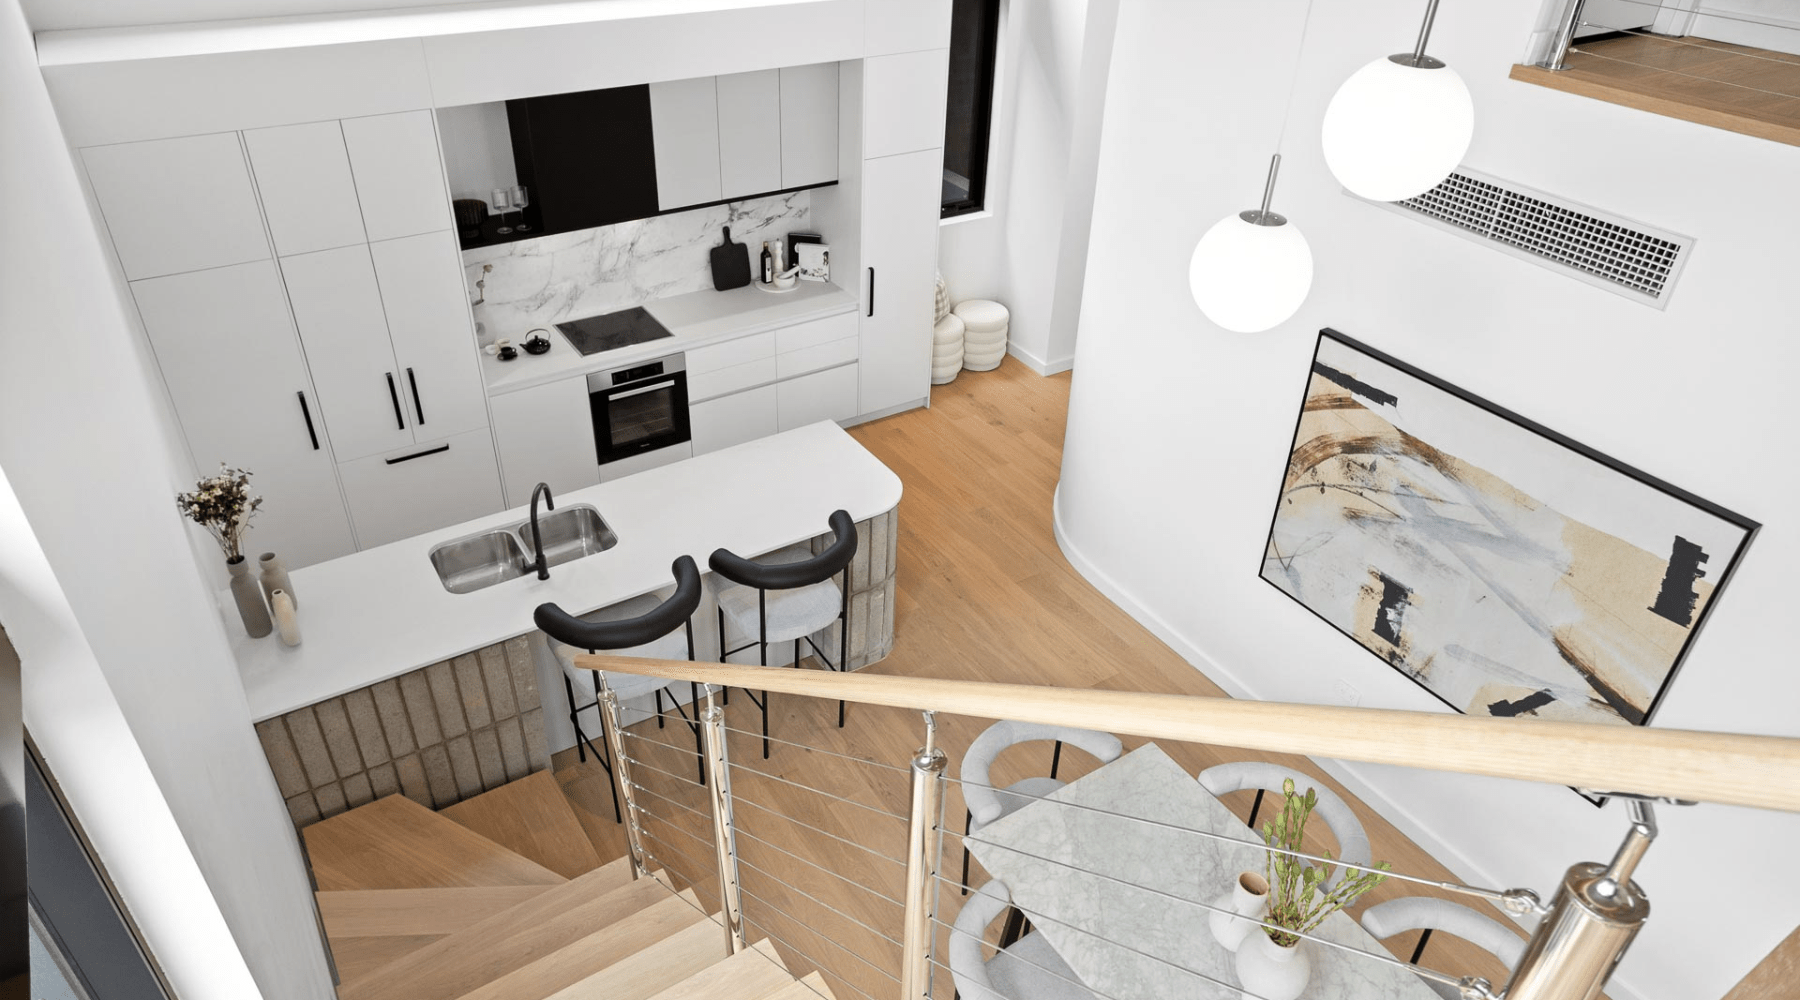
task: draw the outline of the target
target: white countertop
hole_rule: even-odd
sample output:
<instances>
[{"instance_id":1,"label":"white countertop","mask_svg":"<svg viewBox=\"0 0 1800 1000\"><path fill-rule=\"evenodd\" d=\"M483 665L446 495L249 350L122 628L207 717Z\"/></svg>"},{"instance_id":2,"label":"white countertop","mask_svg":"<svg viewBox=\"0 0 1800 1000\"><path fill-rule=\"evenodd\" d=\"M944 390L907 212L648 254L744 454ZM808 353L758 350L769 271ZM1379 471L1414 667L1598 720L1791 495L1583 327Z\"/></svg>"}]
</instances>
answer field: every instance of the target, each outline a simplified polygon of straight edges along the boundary
<instances>
[{"instance_id":1,"label":"white countertop","mask_svg":"<svg viewBox=\"0 0 1800 1000\"><path fill-rule=\"evenodd\" d=\"M858 299L832 283L800 281L790 292L763 292L755 282L748 286L727 291L705 290L645 303L643 308L672 332L673 336L625 348L582 356L553 325L547 328L552 348L542 356L520 352L517 358L506 363L484 353L480 356L483 380L491 396L602 370L610 369L718 342L855 310ZM527 330L503 333L517 346L527 340Z\"/></svg>"},{"instance_id":2,"label":"white countertop","mask_svg":"<svg viewBox=\"0 0 1800 1000\"><path fill-rule=\"evenodd\" d=\"M233 646L254 720L261 721L533 630L532 613L540 603L555 602L574 615L640 596L671 582L670 563L681 554L691 555L705 571L707 557L719 546L753 557L826 532L829 513L842 507L858 522L896 507L903 491L899 477L834 423L821 422L557 497L556 505L591 504L620 538L612 549L551 568L551 579L539 582L533 574L464 595L445 591L429 560L430 549L443 542L509 524L528 515L521 507L293 571L302 644L286 648L275 633L257 640L239 633Z\"/></svg>"}]
</instances>

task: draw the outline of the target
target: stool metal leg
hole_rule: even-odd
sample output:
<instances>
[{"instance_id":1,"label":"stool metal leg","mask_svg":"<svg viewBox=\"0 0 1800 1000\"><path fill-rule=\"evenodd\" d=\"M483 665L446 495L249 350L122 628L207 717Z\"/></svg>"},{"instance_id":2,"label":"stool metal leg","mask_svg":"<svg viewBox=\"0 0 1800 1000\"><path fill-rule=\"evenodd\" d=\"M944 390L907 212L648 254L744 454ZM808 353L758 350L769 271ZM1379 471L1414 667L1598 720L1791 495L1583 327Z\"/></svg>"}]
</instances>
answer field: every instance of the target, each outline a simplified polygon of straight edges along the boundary
<instances>
[{"instance_id":1,"label":"stool metal leg","mask_svg":"<svg viewBox=\"0 0 1800 1000\"><path fill-rule=\"evenodd\" d=\"M569 718L576 737L576 744L578 751L578 762L585 763L586 749L584 745L586 741L579 724L572 682L566 673L563 678L565 683L566 701L569 707Z\"/></svg>"},{"instance_id":2,"label":"stool metal leg","mask_svg":"<svg viewBox=\"0 0 1800 1000\"><path fill-rule=\"evenodd\" d=\"M841 589L842 602L840 612L840 656L837 666L838 671L843 672L848 670L848 601L850 585L849 565L845 566L843 573L843 585ZM838 727L843 728L845 724L846 701L839 699Z\"/></svg>"},{"instance_id":3,"label":"stool metal leg","mask_svg":"<svg viewBox=\"0 0 1800 1000\"><path fill-rule=\"evenodd\" d=\"M766 591L759 588L759 664L766 668L768 651L766 599ZM768 718L770 693L765 689L762 693L761 709L762 721L762 757L766 760L770 758L769 726Z\"/></svg>"},{"instance_id":4,"label":"stool metal leg","mask_svg":"<svg viewBox=\"0 0 1800 1000\"><path fill-rule=\"evenodd\" d=\"M657 726L659 730L664 728L664 716L663 691L659 687L654 693L657 721Z\"/></svg>"},{"instance_id":5,"label":"stool metal leg","mask_svg":"<svg viewBox=\"0 0 1800 1000\"><path fill-rule=\"evenodd\" d=\"M972 811L965 810L965 829L963 839L963 851L961 889L961 894L966 896L969 890L970 853L967 844L967 839L972 823Z\"/></svg>"}]
</instances>

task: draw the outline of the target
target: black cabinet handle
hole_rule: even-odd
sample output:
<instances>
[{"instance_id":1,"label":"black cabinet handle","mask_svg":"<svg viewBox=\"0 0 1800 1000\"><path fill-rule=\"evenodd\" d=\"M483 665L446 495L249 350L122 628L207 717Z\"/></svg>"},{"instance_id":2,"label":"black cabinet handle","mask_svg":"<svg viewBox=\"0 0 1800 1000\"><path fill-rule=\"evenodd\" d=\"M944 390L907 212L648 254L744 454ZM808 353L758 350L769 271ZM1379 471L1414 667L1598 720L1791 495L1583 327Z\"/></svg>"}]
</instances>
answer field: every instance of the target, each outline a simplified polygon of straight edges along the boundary
<instances>
[{"instance_id":1,"label":"black cabinet handle","mask_svg":"<svg viewBox=\"0 0 1800 1000\"><path fill-rule=\"evenodd\" d=\"M397 464L419 458L448 451L450 447L447 443L436 447L408 455L385 460L386 464L391 465Z\"/></svg>"},{"instance_id":2,"label":"black cabinet handle","mask_svg":"<svg viewBox=\"0 0 1800 1000\"><path fill-rule=\"evenodd\" d=\"M316 451L320 449L315 427L310 414L304 391L297 391L297 396L311 441L312 449Z\"/></svg>"},{"instance_id":3,"label":"black cabinet handle","mask_svg":"<svg viewBox=\"0 0 1800 1000\"><path fill-rule=\"evenodd\" d=\"M875 313L875 267L868 267L869 286L868 309L867 315L872 318Z\"/></svg>"},{"instance_id":4,"label":"black cabinet handle","mask_svg":"<svg viewBox=\"0 0 1800 1000\"><path fill-rule=\"evenodd\" d=\"M413 368L409 367L406 371L410 389L415 406L415 410L418 424L422 426L425 422L422 409L422 404L417 386L415 373Z\"/></svg>"},{"instance_id":5,"label":"black cabinet handle","mask_svg":"<svg viewBox=\"0 0 1800 1000\"><path fill-rule=\"evenodd\" d=\"M393 373L386 373L386 378L393 406L397 424L397 428L404 431L405 427L401 405L398 394Z\"/></svg>"}]
</instances>

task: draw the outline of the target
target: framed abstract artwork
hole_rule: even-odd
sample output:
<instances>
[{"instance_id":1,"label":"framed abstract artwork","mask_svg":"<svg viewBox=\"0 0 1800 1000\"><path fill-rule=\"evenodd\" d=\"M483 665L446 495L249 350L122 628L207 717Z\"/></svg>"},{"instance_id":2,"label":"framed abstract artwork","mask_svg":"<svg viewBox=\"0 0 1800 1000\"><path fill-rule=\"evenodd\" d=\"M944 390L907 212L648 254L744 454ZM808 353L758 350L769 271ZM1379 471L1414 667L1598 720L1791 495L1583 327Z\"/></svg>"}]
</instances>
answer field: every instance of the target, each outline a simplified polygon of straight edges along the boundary
<instances>
[{"instance_id":1,"label":"framed abstract artwork","mask_svg":"<svg viewBox=\"0 0 1800 1000\"><path fill-rule=\"evenodd\" d=\"M1643 725L1649 721L1760 525L1615 460L1328 328L1318 339L1262 564L1261 577L1455 709L1470 714Z\"/></svg>"}]
</instances>

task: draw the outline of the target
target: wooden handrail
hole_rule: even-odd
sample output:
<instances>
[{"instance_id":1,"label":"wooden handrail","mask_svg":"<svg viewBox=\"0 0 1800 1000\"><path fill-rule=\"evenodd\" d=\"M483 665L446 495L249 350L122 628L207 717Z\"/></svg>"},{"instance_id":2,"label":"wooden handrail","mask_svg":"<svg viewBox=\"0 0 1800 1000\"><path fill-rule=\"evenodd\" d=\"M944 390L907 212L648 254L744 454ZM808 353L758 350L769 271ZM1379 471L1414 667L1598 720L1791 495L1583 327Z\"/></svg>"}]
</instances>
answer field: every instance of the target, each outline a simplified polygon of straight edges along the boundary
<instances>
[{"instance_id":1,"label":"wooden handrail","mask_svg":"<svg viewBox=\"0 0 1800 1000\"><path fill-rule=\"evenodd\" d=\"M1613 725L1250 701L1224 698L784 669L582 654L574 663L586 668L901 708L1087 728L1137 736L1523 780L1800 812L1800 739Z\"/></svg>"}]
</instances>

